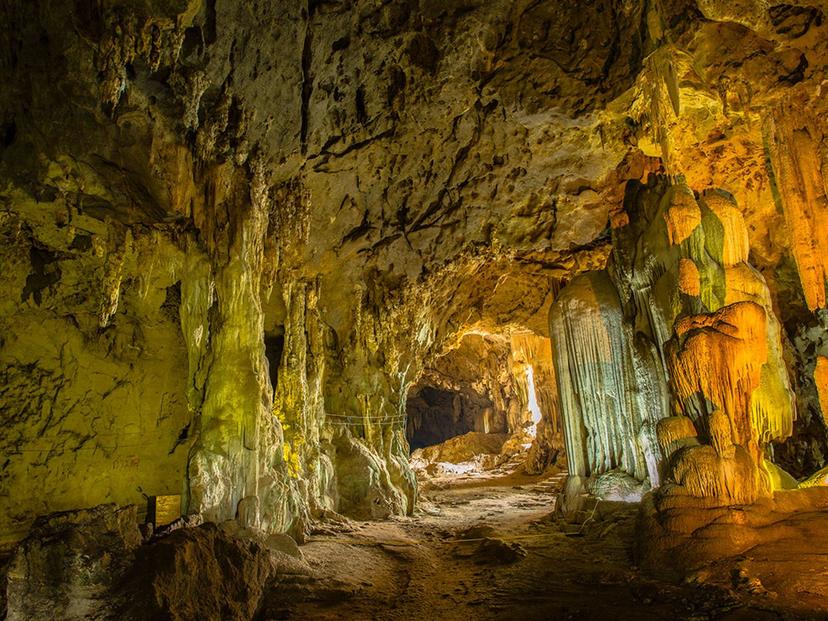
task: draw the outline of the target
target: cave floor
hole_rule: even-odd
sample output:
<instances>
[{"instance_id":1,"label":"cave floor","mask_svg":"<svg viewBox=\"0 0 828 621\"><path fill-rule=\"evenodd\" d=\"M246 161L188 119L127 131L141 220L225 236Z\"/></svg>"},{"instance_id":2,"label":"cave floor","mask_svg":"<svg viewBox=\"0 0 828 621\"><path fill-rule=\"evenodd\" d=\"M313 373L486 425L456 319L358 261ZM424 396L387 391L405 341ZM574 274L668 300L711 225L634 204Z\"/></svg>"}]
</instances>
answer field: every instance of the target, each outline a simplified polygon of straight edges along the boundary
<instances>
[{"instance_id":1,"label":"cave floor","mask_svg":"<svg viewBox=\"0 0 828 621\"><path fill-rule=\"evenodd\" d=\"M421 496L421 509L412 517L379 522L341 522L319 529L301 549L316 575L286 578L268 595L261 619L363 619L368 620L441 619L449 620L494 619L689 619L763 620L808 618L778 610L780 602L756 600L730 589L707 584L680 585L642 574L632 565L631 554L637 506L623 503L599 503L585 524L565 524L552 515L556 495L565 480L565 473L538 478L513 473L491 478L472 476L428 482Z\"/></svg>"}]
</instances>

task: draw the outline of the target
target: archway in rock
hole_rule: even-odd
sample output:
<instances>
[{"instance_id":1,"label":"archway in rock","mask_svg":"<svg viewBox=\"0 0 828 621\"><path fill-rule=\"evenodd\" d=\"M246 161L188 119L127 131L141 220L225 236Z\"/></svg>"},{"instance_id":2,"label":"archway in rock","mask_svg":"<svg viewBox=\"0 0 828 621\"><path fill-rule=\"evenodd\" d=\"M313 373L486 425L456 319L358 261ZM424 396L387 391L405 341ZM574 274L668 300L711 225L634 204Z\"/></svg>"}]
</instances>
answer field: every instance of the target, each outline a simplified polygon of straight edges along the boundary
<instances>
[{"instance_id":1,"label":"archway in rock","mask_svg":"<svg viewBox=\"0 0 828 621\"><path fill-rule=\"evenodd\" d=\"M510 472L517 471L537 475L554 466L558 472L565 467L559 408L549 340L524 329L514 328L503 333L469 330L433 359L410 389L406 403L406 433L411 451L411 464L422 483L433 477L484 473L489 471Z\"/></svg>"}]
</instances>

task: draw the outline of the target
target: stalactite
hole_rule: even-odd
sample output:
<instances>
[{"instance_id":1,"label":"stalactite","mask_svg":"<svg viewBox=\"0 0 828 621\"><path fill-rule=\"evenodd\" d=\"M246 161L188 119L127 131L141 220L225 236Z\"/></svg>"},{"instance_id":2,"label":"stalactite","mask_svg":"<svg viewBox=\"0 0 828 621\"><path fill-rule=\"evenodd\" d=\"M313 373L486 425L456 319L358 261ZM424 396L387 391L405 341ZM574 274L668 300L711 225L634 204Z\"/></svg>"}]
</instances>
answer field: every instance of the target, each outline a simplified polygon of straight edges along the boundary
<instances>
[{"instance_id":1,"label":"stalactite","mask_svg":"<svg viewBox=\"0 0 828 621\"><path fill-rule=\"evenodd\" d=\"M812 310L826 307L826 285L828 278L828 192L823 172L828 164L819 146L824 137L820 124L816 119L784 106L765 120L766 143L779 192L779 198L791 236L792 252L796 262L802 287L808 307Z\"/></svg>"},{"instance_id":2,"label":"stalactite","mask_svg":"<svg viewBox=\"0 0 828 621\"><path fill-rule=\"evenodd\" d=\"M653 52L646 60L647 71L642 77L641 90L646 94L644 98L646 109L643 114L649 124L650 138L659 151L663 162L669 168L673 161L673 142L670 130L670 122L681 113L680 92L678 86L678 79L674 62L674 48L668 45Z\"/></svg>"},{"instance_id":3,"label":"stalactite","mask_svg":"<svg viewBox=\"0 0 828 621\"><path fill-rule=\"evenodd\" d=\"M111 249L107 257L103 287L103 297L99 314L98 323L99 327L104 328L108 326L113 315L117 312L123 276L125 256L132 250L132 232L126 229L123 233L123 238L119 240L121 231L113 232L116 239L113 243L115 247Z\"/></svg>"},{"instance_id":4,"label":"stalactite","mask_svg":"<svg viewBox=\"0 0 828 621\"><path fill-rule=\"evenodd\" d=\"M735 445L723 456L710 445L683 447L673 458L673 465L670 478L677 483L691 496L711 498L730 504L747 504L755 501L757 497L757 470L754 462L746 451L741 446Z\"/></svg>"}]
</instances>

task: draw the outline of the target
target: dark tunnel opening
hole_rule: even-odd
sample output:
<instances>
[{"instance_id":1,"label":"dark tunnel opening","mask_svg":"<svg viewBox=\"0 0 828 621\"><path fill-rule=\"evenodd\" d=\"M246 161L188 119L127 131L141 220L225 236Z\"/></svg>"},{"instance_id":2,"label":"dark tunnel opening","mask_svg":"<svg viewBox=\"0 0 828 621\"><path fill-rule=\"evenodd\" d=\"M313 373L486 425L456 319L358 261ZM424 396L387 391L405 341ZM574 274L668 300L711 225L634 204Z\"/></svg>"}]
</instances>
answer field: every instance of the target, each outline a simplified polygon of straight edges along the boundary
<instances>
[{"instance_id":1,"label":"dark tunnel opening","mask_svg":"<svg viewBox=\"0 0 828 621\"><path fill-rule=\"evenodd\" d=\"M268 364L268 372L271 385L275 392L278 384L278 372L281 362L282 355L284 347L284 335L280 334L270 334L265 336L265 354Z\"/></svg>"}]
</instances>

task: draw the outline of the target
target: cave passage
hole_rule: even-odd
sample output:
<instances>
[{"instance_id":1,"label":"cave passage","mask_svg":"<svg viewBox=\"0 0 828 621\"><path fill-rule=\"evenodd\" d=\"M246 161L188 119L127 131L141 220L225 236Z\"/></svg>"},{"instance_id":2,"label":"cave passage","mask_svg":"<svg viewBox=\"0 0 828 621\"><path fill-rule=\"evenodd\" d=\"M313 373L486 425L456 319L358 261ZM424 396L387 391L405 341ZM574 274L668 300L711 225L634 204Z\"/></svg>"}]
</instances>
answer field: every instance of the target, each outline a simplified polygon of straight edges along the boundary
<instances>
[{"instance_id":1,"label":"cave passage","mask_svg":"<svg viewBox=\"0 0 828 621\"><path fill-rule=\"evenodd\" d=\"M424 386L416 389L415 394L409 396L406 403L408 441L412 451L418 449L440 444L452 438L472 432L491 434L505 433L506 429L505 417L497 417L494 411L494 405L490 399L471 390L453 391L431 386Z\"/></svg>"},{"instance_id":2,"label":"cave passage","mask_svg":"<svg viewBox=\"0 0 828 621\"><path fill-rule=\"evenodd\" d=\"M828 618L828 37L828 0L96 0L0 0L0 621L239 621L589 619L752 621Z\"/></svg>"},{"instance_id":3,"label":"cave passage","mask_svg":"<svg viewBox=\"0 0 828 621\"><path fill-rule=\"evenodd\" d=\"M410 389L406 403L406 435L411 451L410 463L420 481L421 489L426 489L433 481L458 476L487 477L503 477L517 472L540 474L554 465L556 473L566 466L561 435L553 430L561 428L551 363L549 339L521 328L496 331L474 331L463 335L458 344L439 355Z\"/></svg>"}]
</instances>

